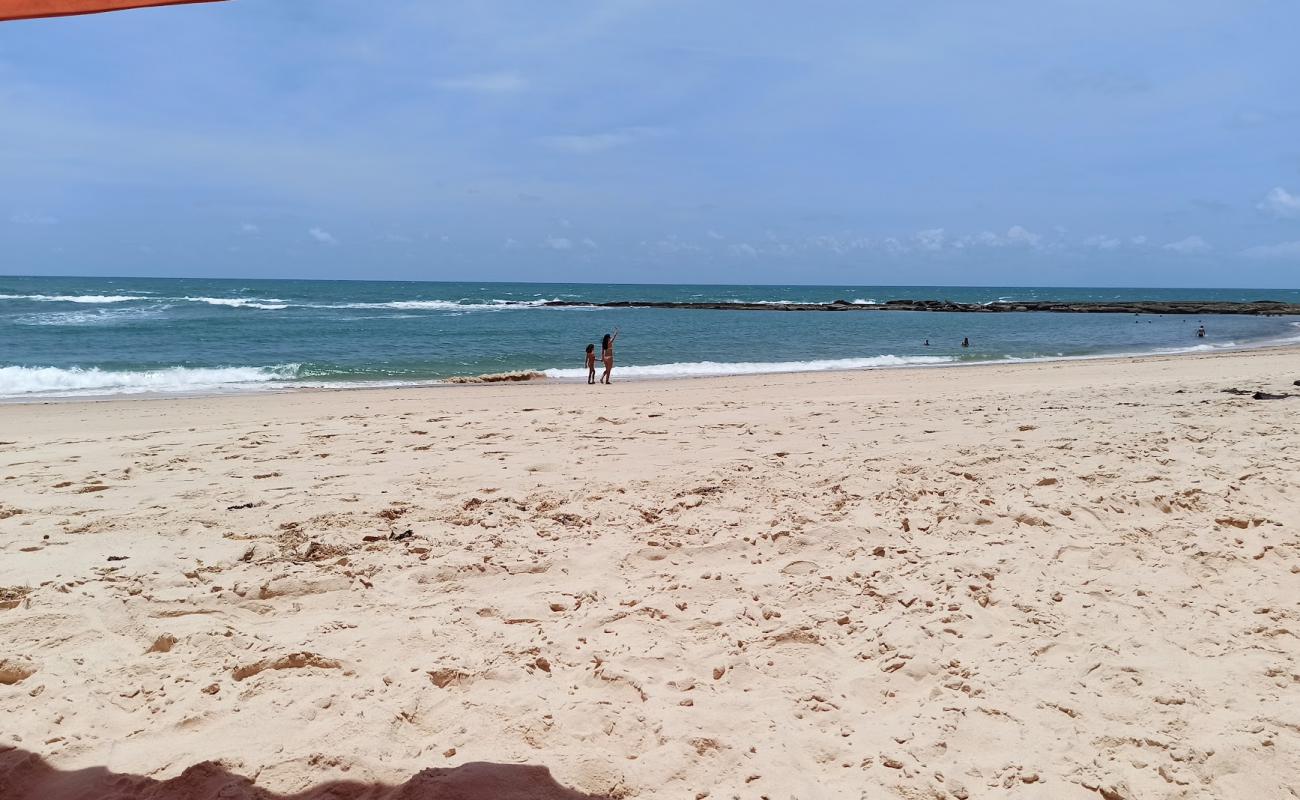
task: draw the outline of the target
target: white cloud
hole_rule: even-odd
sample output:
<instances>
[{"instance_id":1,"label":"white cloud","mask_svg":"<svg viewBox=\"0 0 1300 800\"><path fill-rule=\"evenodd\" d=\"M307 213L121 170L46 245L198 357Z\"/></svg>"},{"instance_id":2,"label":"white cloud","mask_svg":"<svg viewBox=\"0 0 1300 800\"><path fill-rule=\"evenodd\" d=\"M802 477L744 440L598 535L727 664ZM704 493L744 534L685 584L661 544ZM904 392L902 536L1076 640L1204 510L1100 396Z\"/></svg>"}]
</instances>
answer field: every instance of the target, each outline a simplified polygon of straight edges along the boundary
<instances>
[{"instance_id":1,"label":"white cloud","mask_svg":"<svg viewBox=\"0 0 1300 800\"><path fill-rule=\"evenodd\" d=\"M1171 251L1183 255L1191 255L1205 253L1212 249L1211 245L1201 237L1196 235L1192 235L1180 240L1163 245L1163 249Z\"/></svg>"},{"instance_id":2,"label":"white cloud","mask_svg":"<svg viewBox=\"0 0 1300 800\"><path fill-rule=\"evenodd\" d=\"M245 222L240 227L240 232L247 235L255 235L260 233L260 227L254 224Z\"/></svg>"},{"instance_id":3,"label":"white cloud","mask_svg":"<svg viewBox=\"0 0 1300 800\"><path fill-rule=\"evenodd\" d=\"M1300 260L1300 240L1268 245L1261 245L1248 248L1242 251L1242 255L1250 258L1263 259L1293 259Z\"/></svg>"},{"instance_id":4,"label":"white cloud","mask_svg":"<svg viewBox=\"0 0 1300 800\"><path fill-rule=\"evenodd\" d=\"M881 247L891 254L899 254L908 252L909 248L895 237L886 237L880 241Z\"/></svg>"},{"instance_id":5,"label":"white cloud","mask_svg":"<svg viewBox=\"0 0 1300 800\"><path fill-rule=\"evenodd\" d=\"M20 212L12 215L9 219L11 223L19 225L44 226L58 224L58 219L50 215Z\"/></svg>"},{"instance_id":6,"label":"white cloud","mask_svg":"<svg viewBox=\"0 0 1300 800\"><path fill-rule=\"evenodd\" d=\"M1000 235L987 230L971 236L965 236L953 242L954 249L962 249L973 246L996 247L1020 247L1039 248L1042 243L1042 236L1018 225L1014 225L1007 230L1006 235Z\"/></svg>"},{"instance_id":7,"label":"white cloud","mask_svg":"<svg viewBox=\"0 0 1300 800\"><path fill-rule=\"evenodd\" d=\"M332 234L318 227L309 228L308 234L319 243L329 245L338 245L338 240Z\"/></svg>"},{"instance_id":8,"label":"white cloud","mask_svg":"<svg viewBox=\"0 0 1300 800\"><path fill-rule=\"evenodd\" d=\"M1121 246L1121 239L1102 234L1088 237L1083 243L1086 246L1093 247L1102 250L1111 250Z\"/></svg>"},{"instance_id":9,"label":"white cloud","mask_svg":"<svg viewBox=\"0 0 1300 800\"><path fill-rule=\"evenodd\" d=\"M1029 231L1021 226L1015 225L1010 228L1006 235L1006 240L1008 244L1032 247L1037 247L1042 239L1040 235Z\"/></svg>"},{"instance_id":10,"label":"white cloud","mask_svg":"<svg viewBox=\"0 0 1300 800\"><path fill-rule=\"evenodd\" d=\"M837 255L841 255L856 250L867 249L872 245L871 241L865 237L843 238L836 236L823 236L809 237L806 243L808 248L825 250Z\"/></svg>"},{"instance_id":11,"label":"white cloud","mask_svg":"<svg viewBox=\"0 0 1300 800\"><path fill-rule=\"evenodd\" d=\"M588 237L584 237L581 241L581 244L589 249L598 249L598 244L592 239Z\"/></svg>"},{"instance_id":12,"label":"white cloud","mask_svg":"<svg viewBox=\"0 0 1300 800\"><path fill-rule=\"evenodd\" d=\"M669 254L675 254L685 252L702 252L704 248L697 244L680 239L676 233L670 233L665 238L652 242L641 242L643 246L650 247L662 253Z\"/></svg>"},{"instance_id":13,"label":"white cloud","mask_svg":"<svg viewBox=\"0 0 1300 800\"><path fill-rule=\"evenodd\" d=\"M931 251L938 251L943 249L946 236L944 229L940 228L921 230L914 237L920 250Z\"/></svg>"},{"instance_id":14,"label":"white cloud","mask_svg":"<svg viewBox=\"0 0 1300 800\"><path fill-rule=\"evenodd\" d=\"M527 88L528 84L526 80L515 72L507 72L480 73L439 80L435 84L440 88L452 91L461 91L483 93L507 93L521 91Z\"/></svg>"},{"instance_id":15,"label":"white cloud","mask_svg":"<svg viewBox=\"0 0 1300 800\"><path fill-rule=\"evenodd\" d=\"M728 250L732 255L744 257L756 257L759 253L758 249L751 244L742 242L729 245Z\"/></svg>"},{"instance_id":16,"label":"white cloud","mask_svg":"<svg viewBox=\"0 0 1300 800\"><path fill-rule=\"evenodd\" d=\"M507 237L503 242L503 249L515 249L520 246L518 241L513 238Z\"/></svg>"},{"instance_id":17,"label":"white cloud","mask_svg":"<svg viewBox=\"0 0 1300 800\"><path fill-rule=\"evenodd\" d=\"M1257 206L1258 209L1279 218L1300 218L1300 196L1293 195L1281 187L1274 187Z\"/></svg>"},{"instance_id":18,"label":"white cloud","mask_svg":"<svg viewBox=\"0 0 1300 800\"><path fill-rule=\"evenodd\" d=\"M561 135L543 137L540 141L548 147L576 154L584 154L602 151L630 144L636 142L665 135L669 132L663 128L643 127L629 127L601 133Z\"/></svg>"},{"instance_id":19,"label":"white cloud","mask_svg":"<svg viewBox=\"0 0 1300 800\"><path fill-rule=\"evenodd\" d=\"M806 239L806 246L810 248L821 249L840 255L860 250L879 249L891 255L898 255L916 252L940 252L946 247L960 250L975 242L976 237L965 237L950 239L944 228L932 228L922 230L905 237L889 236L876 240L860 236L816 236ZM994 234L985 234L992 238Z\"/></svg>"},{"instance_id":20,"label":"white cloud","mask_svg":"<svg viewBox=\"0 0 1300 800\"><path fill-rule=\"evenodd\" d=\"M565 237L560 237L548 236L544 241L542 246L554 250L568 250L572 248L573 244L571 240Z\"/></svg>"},{"instance_id":21,"label":"white cloud","mask_svg":"<svg viewBox=\"0 0 1300 800\"><path fill-rule=\"evenodd\" d=\"M1148 237L1144 235L1139 235L1131 237L1130 241L1133 245L1140 246L1147 244L1148 240Z\"/></svg>"},{"instance_id":22,"label":"white cloud","mask_svg":"<svg viewBox=\"0 0 1300 800\"><path fill-rule=\"evenodd\" d=\"M707 231L707 235L710 239L717 240L721 240L725 239L725 236L711 229Z\"/></svg>"}]
</instances>

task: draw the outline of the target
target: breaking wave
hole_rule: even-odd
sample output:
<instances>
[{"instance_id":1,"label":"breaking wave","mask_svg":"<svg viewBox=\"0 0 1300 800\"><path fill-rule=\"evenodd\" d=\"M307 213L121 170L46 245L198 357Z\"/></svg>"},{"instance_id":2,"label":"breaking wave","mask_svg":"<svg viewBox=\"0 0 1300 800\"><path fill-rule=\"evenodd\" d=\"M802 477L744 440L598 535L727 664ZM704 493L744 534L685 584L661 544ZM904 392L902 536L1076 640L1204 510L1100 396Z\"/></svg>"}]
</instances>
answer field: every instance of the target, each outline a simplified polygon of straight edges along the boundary
<instances>
[{"instance_id":1,"label":"breaking wave","mask_svg":"<svg viewBox=\"0 0 1300 800\"><path fill-rule=\"evenodd\" d=\"M811 372L945 364L956 362L956 358L944 356L907 356L884 355L872 357L779 362L688 362L638 366L618 366L615 374L627 378L655 378ZM566 379L585 378L587 373L582 369L551 369L544 372L548 377Z\"/></svg>"},{"instance_id":2,"label":"breaking wave","mask_svg":"<svg viewBox=\"0 0 1300 800\"><path fill-rule=\"evenodd\" d=\"M62 302L88 304L107 304L146 300L152 299L146 297L122 295L22 295L0 294L0 300L25 300L39 302Z\"/></svg>"},{"instance_id":3,"label":"breaking wave","mask_svg":"<svg viewBox=\"0 0 1300 800\"><path fill-rule=\"evenodd\" d=\"M409 300L378 302L365 302L313 305L314 308L386 309L407 310L441 310L456 311L479 310L498 310L514 308L536 308L551 302L561 302L557 300L542 299L525 301L521 300L505 300L495 299L487 302L463 300L454 301L448 300Z\"/></svg>"},{"instance_id":4,"label":"breaking wave","mask_svg":"<svg viewBox=\"0 0 1300 800\"><path fill-rule=\"evenodd\" d=\"M280 310L288 307L289 303L277 298L224 298L202 297L184 297L183 300L203 303L211 305L241 308L253 308L267 310Z\"/></svg>"},{"instance_id":5,"label":"breaking wave","mask_svg":"<svg viewBox=\"0 0 1300 800\"><path fill-rule=\"evenodd\" d=\"M159 316L169 309L170 304L154 307L105 308L71 311L56 311L18 316L12 318L13 324L27 326L102 326L119 324L151 319Z\"/></svg>"},{"instance_id":6,"label":"breaking wave","mask_svg":"<svg viewBox=\"0 0 1300 800\"><path fill-rule=\"evenodd\" d=\"M37 396L58 397L112 394L195 392L212 391L226 387L253 388L257 385L291 379L298 375L300 364L287 364L267 367L192 368L174 367L156 370L116 371L99 369L10 366L0 367L0 397L32 397Z\"/></svg>"}]
</instances>

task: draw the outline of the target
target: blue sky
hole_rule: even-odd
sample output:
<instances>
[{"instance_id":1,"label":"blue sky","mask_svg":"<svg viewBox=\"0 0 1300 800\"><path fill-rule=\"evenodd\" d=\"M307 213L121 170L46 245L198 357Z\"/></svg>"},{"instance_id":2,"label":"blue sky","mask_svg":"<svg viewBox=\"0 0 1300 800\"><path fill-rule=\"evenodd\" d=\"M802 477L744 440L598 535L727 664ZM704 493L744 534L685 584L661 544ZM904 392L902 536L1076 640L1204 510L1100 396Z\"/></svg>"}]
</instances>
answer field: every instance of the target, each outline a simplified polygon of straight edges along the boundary
<instances>
[{"instance_id":1,"label":"blue sky","mask_svg":"<svg viewBox=\"0 0 1300 800\"><path fill-rule=\"evenodd\" d=\"M0 25L0 274L37 274L776 283L1245 286L1293 288L1300 284L1300 3L1184 0L1057 2L772 3L605 0L530 2L232 0L224 3Z\"/></svg>"}]
</instances>

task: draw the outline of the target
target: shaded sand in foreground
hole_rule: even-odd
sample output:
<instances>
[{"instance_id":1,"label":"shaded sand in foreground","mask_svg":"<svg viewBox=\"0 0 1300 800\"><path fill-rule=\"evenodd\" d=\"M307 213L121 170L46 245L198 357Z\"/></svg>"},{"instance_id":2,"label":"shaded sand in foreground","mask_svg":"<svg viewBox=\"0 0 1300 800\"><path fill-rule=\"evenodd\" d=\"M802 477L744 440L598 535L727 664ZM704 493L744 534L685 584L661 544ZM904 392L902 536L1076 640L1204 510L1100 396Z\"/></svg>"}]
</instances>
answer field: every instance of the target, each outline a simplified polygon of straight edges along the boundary
<instances>
[{"instance_id":1,"label":"shaded sand in foreground","mask_svg":"<svg viewBox=\"0 0 1300 800\"><path fill-rule=\"evenodd\" d=\"M302 791L284 795L267 791L245 776L233 773L218 763L205 762L186 768L180 775L162 780L133 775L113 774L102 768L62 771L55 770L43 758L19 749L0 746L0 796L8 800L199 800L210 797L231 800L607 800L560 787L544 767L473 762L456 767L426 769L399 786L338 780L311 786Z\"/></svg>"},{"instance_id":2,"label":"shaded sand in foreground","mask_svg":"<svg viewBox=\"0 0 1300 800\"><path fill-rule=\"evenodd\" d=\"M625 797L1280 798L1300 784L1300 398L1262 402L1221 389L1300 391L1295 349L1209 356L617 384L498 386L0 407L0 748L6 776L38 755L62 772L99 769L166 782L202 761L234 783L293 797L333 781L400 786L422 771L483 762L546 765L564 792Z\"/></svg>"}]
</instances>

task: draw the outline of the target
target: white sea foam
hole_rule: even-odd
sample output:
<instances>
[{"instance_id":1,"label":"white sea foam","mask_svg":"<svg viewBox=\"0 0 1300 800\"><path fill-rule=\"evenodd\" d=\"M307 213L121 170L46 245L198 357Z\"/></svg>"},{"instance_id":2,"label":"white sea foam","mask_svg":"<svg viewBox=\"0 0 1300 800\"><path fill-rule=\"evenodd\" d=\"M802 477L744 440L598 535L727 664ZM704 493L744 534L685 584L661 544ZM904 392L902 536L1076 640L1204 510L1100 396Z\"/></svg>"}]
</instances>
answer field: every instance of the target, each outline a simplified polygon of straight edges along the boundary
<instances>
[{"instance_id":1,"label":"white sea foam","mask_svg":"<svg viewBox=\"0 0 1300 800\"><path fill-rule=\"evenodd\" d=\"M224 307L269 310L280 310L291 307L326 309L343 309L460 311L522 309L541 307L547 303L562 301L545 299L523 300L493 299L484 301L458 300L400 300L379 302L325 303L298 303L278 298L256 298L189 296L174 298L160 298L135 295L24 295L0 294L0 300L25 300L37 302L60 302L86 304L107 304L133 302L183 301Z\"/></svg>"},{"instance_id":2,"label":"white sea foam","mask_svg":"<svg viewBox=\"0 0 1300 800\"><path fill-rule=\"evenodd\" d=\"M20 295L0 294L0 300L26 300L38 302L62 302L88 304L109 304L145 300L150 299L137 296L110 295Z\"/></svg>"},{"instance_id":3,"label":"white sea foam","mask_svg":"<svg viewBox=\"0 0 1300 800\"><path fill-rule=\"evenodd\" d=\"M963 360L948 356L905 356L885 355L873 357L781 362L691 362L636 366L617 366L614 375L626 378L667 378L814 372L921 366L973 366L1004 363L1087 360L1195 353L1239 348L1235 341L1212 344L1201 344L1132 352L1022 357L1007 356L985 360ZM551 369L542 371L547 377L558 379L582 379L588 374L582 369Z\"/></svg>"},{"instance_id":4,"label":"white sea foam","mask_svg":"<svg viewBox=\"0 0 1300 800\"><path fill-rule=\"evenodd\" d=\"M0 367L0 397L58 397L156 392L160 393L213 391L228 387L254 388L258 385L294 378L298 374L299 364L287 364L269 367L190 368L175 367L143 371L113 371L99 369L10 366Z\"/></svg>"},{"instance_id":5,"label":"white sea foam","mask_svg":"<svg viewBox=\"0 0 1300 800\"><path fill-rule=\"evenodd\" d=\"M390 301L388 302L360 302L333 304L311 304L310 308L329 309L393 310L462 310L469 307L461 303L454 301Z\"/></svg>"},{"instance_id":6,"label":"white sea foam","mask_svg":"<svg viewBox=\"0 0 1300 800\"><path fill-rule=\"evenodd\" d=\"M288 307L288 302L277 298L224 298L202 297L185 297L180 299L192 302L199 302L211 305L241 308L253 308L267 310L280 310Z\"/></svg>"},{"instance_id":7,"label":"white sea foam","mask_svg":"<svg viewBox=\"0 0 1300 800\"><path fill-rule=\"evenodd\" d=\"M627 378L649 378L735 375L808 372L948 364L957 360L951 356L905 356L884 355L875 357L778 362L690 362L637 366L618 366L615 374ZM585 378L587 374L584 369L553 369L543 371L548 377L562 379Z\"/></svg>"},{"instance_id":8,"label":"white sea foam","mask_svg":"<svg viewBox=\"0 0 1300 800\"><path fill-rule=\"evenodd\" d=\"M394 301L382 303L362 304L349 305L348 307L381 308L404 310L463 310L473 307L473 304L464 304L454 301L427 300L429 301ZM476 304L483 308L489 304Z\"/></svg>"},{"instance_id":9,"label":"white sea foam","mask_svg":"<svg viewBox=\"0 0 1300 800\"><path fill-rule=\"evenodd\" d=\"M25 315L12 318L14 324L29 326L86 326L109 325L154 317L169 309L170 305L147 307L81 310L77 311L60 311Z\"/></svg>"},{"instance_id":10,"label":"white sea foam","mask_svg":"<svg viewBox=\"0 0 1300 800\"><path fill-rule=\"evenodd\" d=\"M1106 352L1072 355L1066 355L1059 352L1053 355L1027 356L1005 356L995 359L963 362L963 365L975 366L983 364L1098 360L1124 358L1136 358L1166 355L1183 355L1201 352L1215 352L1228 350L1249 349L1250 346L1241 345L1233 341L1226 341L1214 344L1200 344L1177 347L1168 347L1129 351ZM1266 344L1261 342L1254 345Z\"/></svg>"},{"instance_id":11,"label":"white sea foam","mask_svg":"<svg viewBox=\"0 0 1300 800\"><path fill-rule=\"evenodd\" d=\"M466 300L455 301L445 300L413 300L378 302L366 302L314 305L315 308L380 309L411 310L435 310L458 311L515 309L540 307L549 302L559 302L542 299L526 301L522 300L512 300L495 299L485 302L474 302Z\"/></svg>"}]
</instances>

